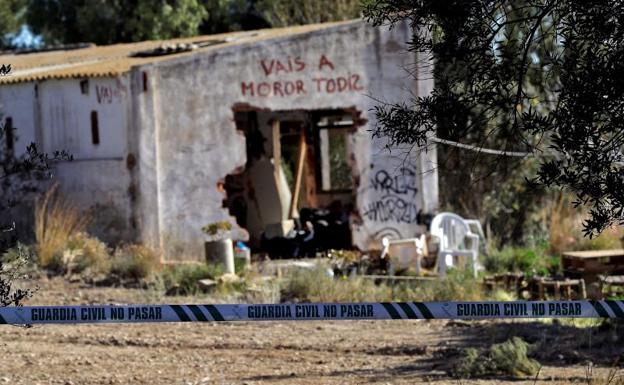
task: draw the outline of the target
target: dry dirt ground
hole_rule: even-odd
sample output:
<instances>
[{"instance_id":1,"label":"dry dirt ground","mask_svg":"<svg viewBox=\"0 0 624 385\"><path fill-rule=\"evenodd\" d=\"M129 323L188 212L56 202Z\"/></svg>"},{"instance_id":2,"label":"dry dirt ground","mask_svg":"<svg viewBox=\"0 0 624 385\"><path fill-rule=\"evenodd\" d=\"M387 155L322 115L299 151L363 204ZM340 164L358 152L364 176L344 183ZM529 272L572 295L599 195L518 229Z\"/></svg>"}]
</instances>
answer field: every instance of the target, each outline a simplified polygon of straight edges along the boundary
<instances>
[{"instance_id":1,"label":"dry dirt ground","mask_svg":"<svg viewBox=\"0 0 624 385\"><path fill-rule=\"evenodd\" d=\"M534 322L453 322L434 320L424 321L257 322L253 323L187 324L69 325L41 325L30 328L4 326L0 328L0 384L333 384L499 384L586 383L587 361L595 362L594 377L605 375L617 357L624 357L621 336L610 335L595 328L579 329L575 327ZM455 359L467 346L480 346L502 341L512 335L520 335L532 343L542 342L540 360L543 365L538 379L484 378L476 380L455 380L447 374ZM162 297L157 293L133 289L95 288L56 279L40 282L40 290L28 304L144 303L151 302L205 303L210 298L198 297ZM619 339L620 343L608 343Z\"/></svg>"}]
</instances>

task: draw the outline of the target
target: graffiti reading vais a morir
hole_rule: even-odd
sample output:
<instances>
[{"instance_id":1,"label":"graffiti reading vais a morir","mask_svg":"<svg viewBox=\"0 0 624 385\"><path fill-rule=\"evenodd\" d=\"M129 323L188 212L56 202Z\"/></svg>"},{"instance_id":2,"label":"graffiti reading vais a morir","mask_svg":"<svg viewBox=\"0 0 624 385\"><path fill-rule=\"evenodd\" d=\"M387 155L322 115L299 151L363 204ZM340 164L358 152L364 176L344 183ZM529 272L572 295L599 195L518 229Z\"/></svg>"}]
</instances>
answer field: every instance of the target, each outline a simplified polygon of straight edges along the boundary
<instances>
[{"instance_id":1,"label":"graffiti reading vais a morir","mask_svg":"<svg viewBox=\"0 0 624 385\"><path fill-rule=\"evenodd\" d=\"M258 62L261 76L261 80L241 81L241 92L243 96L260 97L286 97L309 94L314 92L319 93L341 93L365 90L362 84L362 77L357 73L337 69L333 61L322 54L318 60L307 62L298 56L294 57L263 59ZM286 80L277 78L280 76L301 73L312 68L323 74Z\"/></svg>"}]
</instances>

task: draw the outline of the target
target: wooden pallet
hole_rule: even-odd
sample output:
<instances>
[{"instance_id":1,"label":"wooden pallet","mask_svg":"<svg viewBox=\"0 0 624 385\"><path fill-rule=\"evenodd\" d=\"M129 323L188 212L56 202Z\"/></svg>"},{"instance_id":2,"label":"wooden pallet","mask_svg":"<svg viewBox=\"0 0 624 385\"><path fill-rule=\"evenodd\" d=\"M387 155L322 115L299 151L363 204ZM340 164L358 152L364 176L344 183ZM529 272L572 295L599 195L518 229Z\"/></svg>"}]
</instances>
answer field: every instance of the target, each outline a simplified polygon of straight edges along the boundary
<instances>
[{"instance_id":1,"label":"wooden pallet","mask_svg":"<svg viewBox=\"0 0 624 385\"><path fill-rule=\"evenodd\" d=\"M624 276L608 276L600 275L600 290L602 294L608 297L620 296L624 295Z\"/></svg>"},{"instance_id":2,"label":"wooden pallet","mask_svg":"<svg viewBox=\"0 0 624 385\"><path fill-rule=\"evenodd\" d=\"M529 281L529 292L532 299L537 300L545 300L549 297L556 300L563 299L571 300L576 299L583 299L587 297L586 287L584 279L567 279L561 280L544 277L535 277Z\"/></svg>"},{"instance_id":3,"label":"wooden pallet","mask_svg":"<svg viewBox=\"0 0 624 385\"><path fill-rule=\"evenodd\" d=\"M520 297L522 290L526 288L525 279L524 273L509 272L495 275L484 279L484 284L487 290L493 291L494 290L500 288L505 290L514 292Z\"/></svg>"}]
</instances>

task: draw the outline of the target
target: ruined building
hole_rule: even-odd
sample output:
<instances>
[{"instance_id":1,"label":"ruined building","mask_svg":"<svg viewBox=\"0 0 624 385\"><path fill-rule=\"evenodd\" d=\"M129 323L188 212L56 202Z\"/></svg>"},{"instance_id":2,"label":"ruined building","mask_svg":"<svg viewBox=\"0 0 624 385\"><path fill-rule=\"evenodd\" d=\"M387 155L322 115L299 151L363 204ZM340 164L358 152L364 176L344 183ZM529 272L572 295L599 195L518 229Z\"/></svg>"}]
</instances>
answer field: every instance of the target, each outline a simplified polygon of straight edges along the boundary
<instances>
[{"instance_id":1,"label":"ruined building","mask_svg":"<svg viewBox=\"0 0 624 385\"><path fill-rule=\"evenodd\" d=\"M258 248L263 239L286 234L302 216L319 215L311 209L327 209L333 219L346 225L346 231L332 232L325 237L366 250L377 247L382 236L409 237L424 229L417 223L418 214L434 212L438 199L435 149L425 151L385 148L385 139L373 138L370 131L375 125L374 106L381 102L394 102L429 93L433 85L429 77L413 72L417 54L405 52L411 32L407 24L376 28L362 21L344 22L179 39L165 42L154 41L106 46L84 45L56 51L0 55L0 64L11 65L11 74L0 77L0 113L5 121L18 129L8 144L18 156L30 142L36 142L43 151L68 150L75 160L57 164L55 174L64 192L85 208L94 208L96 234L109 241L122 240L141 242L164 249L170 258L201 258L204 237L200 228L211 222L227 220L247 231L235 232Z\"/></svg>"}]
</instances>

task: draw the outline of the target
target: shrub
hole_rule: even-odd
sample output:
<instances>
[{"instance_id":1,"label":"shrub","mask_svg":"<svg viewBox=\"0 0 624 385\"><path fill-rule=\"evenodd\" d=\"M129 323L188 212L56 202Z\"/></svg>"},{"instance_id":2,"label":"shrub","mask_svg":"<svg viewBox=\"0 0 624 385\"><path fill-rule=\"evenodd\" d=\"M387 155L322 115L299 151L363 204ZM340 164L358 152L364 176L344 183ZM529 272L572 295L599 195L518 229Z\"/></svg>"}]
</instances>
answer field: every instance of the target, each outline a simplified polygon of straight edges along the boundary
<instances>
[{"instance_id":1,"label":"shrub","mask_svg":"<svg viewBox=\"0 0 624 385\"><path fill-rule=\"evenodd\" d=\"M72 253L73 257L71 263L71 272L76 273L82 273L86 272L93 273L106 273L110 268L111 260L107 246L97 238L89 236L87 233L82 232L72 235L67 242L67 249Z\"/></svg>"},{"instance_id":2,"label":"shrub","mask_svg":"<svg viewBox=\"0 0 624 385\"><path fill-rule=\"evenodd\" d=\"M500 344L495 344L485 351L474 348L469 348L465 350L465 354L460 360L453 373L455 376L463 378L478 377L492 375L508 375L516 377L529 376L534 376L539 372L540 364L536 361L527 357L529 345L519 337L514 337Z\"/></svg>"},{"instance_id":3,"label":"shrub","mask_svg":"<svg viewBox=\"0 0 624 385\"><path fill-rule=\"evenodd\" d=\"M315 269L311 270L304 269L296 270L285 280L281 290L282 301L319 302L339 302L378 301L388 301L392 296L391 290L386 286L376 286L372 280L367 280L359 277L351 278L341 278L335 279L326 268L320 266Z\"/></svg>"},{"instance_id":4,"label":"shrub","mask_svg":"<svg viewBox=\"0 0 624 385\"><path fill-rule=\"evenodd\" d=\"M0 262L6 265L16 263L22 263L31 264L36 258L36 254L33 247L28 245L25 245L20 242L18 242L16 246L9 249L0 256Z\"/></svg>"},{"instance_id":5,"label":"shrub","mask_svg":"<svg viewBox=\"0 0 624 385\"><path fill-rule=\"evenodd\" d=\"M22 301L31 297L36 289L23 289L15 287L15 281L26 277L23 274L24 267L29 265L32 255L30 250L19 243L18 245L0 258L0 307L13 306L22 306Z\"/></svg>"},{"instance_id":6,"label":"shrub","mask_svg":"<svg viewBox=\"0 0 624 385\"><path fill-rule=\"evenodd\" d=\"M199 290L198 285L198 281L202 279L215 279L224 273L220 264L195 264L183 265L185 264L172 266L164 270L160 276L166 290L170 290L172 288L177 286L177 290L179 294L194 294Z\"/></svg>"},{"instance_id":7,"label":"shrub","mask_svg":"<svg viewBox=\"0 0 624 385\"><path fill-rule=\"evenodd\" d=\"M218 240L226 238L232 228L232 224L227 221L219 221L212 223L208 224L202 227L202 231L208 235L211 240Z\"/></svg>"},{"instance_id":8,"label":"shrub","mask_svg":"<svg viewBox=\"0 0 624 385\"><path fill-rule=\"evenodd\" d=\"M375 285L373 280L365 279L360 277L348 278L334 278L324 269L320 267L313 270L297 270L284 281L281 290L282 301L340 302L414 301L479 300L484 298L484 292L481 283L472 277L471 271L450 271L445 279L439 279L414 283L404 283L390 286L385 284Z\"/></svg>"},{"instance_id":9,"label":"shrub","mask_svg":"<svg viewBox=\"0 0 624 385\"><path fill-rule=\"evenodd\" d=\"M559 258L547 255L545 248L538 247L532 248L506 247L501 250L494 251L485 259L484 264L487 271L495 273L506 272L523 272L529 275L537 274L542 275L546 275L550 272L558 271L559 263Z\"/></svg>"},{"instance_id":10,"label":"shrub","mask_svg":"<svg viewBox=\"0 0 624 385\"><path fill-rule=\"evenodd\" d=\"M126 245L117 249L113 257L111 266L110 273L122 279L128 279L138 281L148 278L160 268L160 255L150 248L142 245Z\"/></svg>"},{"instance_id":11,"label":"shrub","mask_svg":"<svg viewBox=\"0 0 624 385\"><path fill-rule=\"evenodd\" d=\"M419 282L417 285L404 283L393 289L392 300L399 301L445 301L449 300L458 301L463 301L480 300L484 299L485 295L482 283L474 277L472 272L468 270L459 270L453 269L447 273L446 278Z\"/></svg>"},{"instance_id":12,"label":"shrub","mask_svg":"<svg viewBox=\"0 0 624 385\"><path fill-rule=\"evenodd\" d=\"M35 224L36 250L40 266L54 270L62 269L64 265L63 252L67 247L68 240L71 236L84 231L90 221L90 216L80 212L78 208L70 202L64 199L58 191L58 185L54 185L36 201L35 212Z\"/></svg>"}]
</instances>

